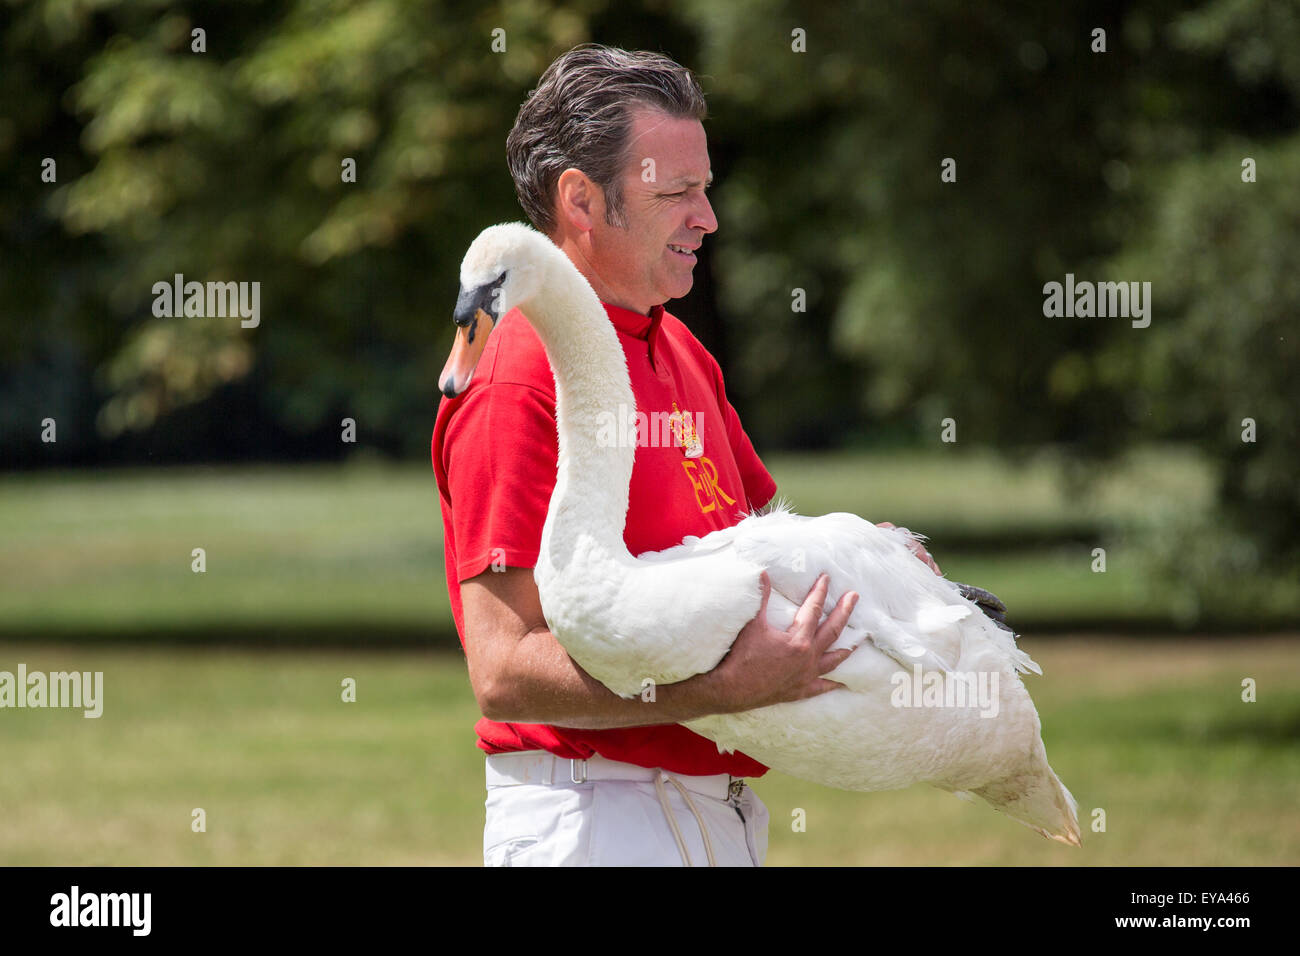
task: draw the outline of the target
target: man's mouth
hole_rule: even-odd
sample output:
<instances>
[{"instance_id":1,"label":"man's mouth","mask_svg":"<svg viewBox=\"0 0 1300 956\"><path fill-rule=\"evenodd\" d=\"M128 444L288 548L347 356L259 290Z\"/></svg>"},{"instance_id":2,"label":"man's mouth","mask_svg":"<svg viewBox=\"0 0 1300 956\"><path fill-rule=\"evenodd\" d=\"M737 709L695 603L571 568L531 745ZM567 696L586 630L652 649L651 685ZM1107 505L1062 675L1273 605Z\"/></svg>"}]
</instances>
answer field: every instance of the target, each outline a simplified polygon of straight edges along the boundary
<instances>
[{"instance_id":1,"label":"man's mouth","mask_svg":"<svg viewBox=\"0 0 1300 956\"><path fill-rule=\"evenodd\" d=\"M697 259L694 253L694 249L699 247L690 247L673 244L668 244L669 250L685 259L693 262Z\"/></svg>"}]
</instances>

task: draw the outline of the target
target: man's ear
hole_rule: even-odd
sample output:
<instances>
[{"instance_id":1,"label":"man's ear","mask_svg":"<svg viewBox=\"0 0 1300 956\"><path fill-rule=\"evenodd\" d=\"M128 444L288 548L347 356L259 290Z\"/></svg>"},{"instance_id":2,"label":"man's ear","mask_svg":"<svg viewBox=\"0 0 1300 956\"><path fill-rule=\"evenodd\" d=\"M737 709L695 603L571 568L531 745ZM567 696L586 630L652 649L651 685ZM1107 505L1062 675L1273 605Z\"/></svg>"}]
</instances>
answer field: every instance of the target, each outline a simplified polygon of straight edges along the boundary
<instances>
[{"instance_id":1,"label":"man's ear","mask_svg":"<svg viewBox=\"0 0 1300 956\"><path fill-rule=\"evenodd\" d=\"M557 217L583 232L590 231L604 215L604 191L582 171L571 167L563 172L558 179L556 193Z\"/></svg>"}]
</instances>

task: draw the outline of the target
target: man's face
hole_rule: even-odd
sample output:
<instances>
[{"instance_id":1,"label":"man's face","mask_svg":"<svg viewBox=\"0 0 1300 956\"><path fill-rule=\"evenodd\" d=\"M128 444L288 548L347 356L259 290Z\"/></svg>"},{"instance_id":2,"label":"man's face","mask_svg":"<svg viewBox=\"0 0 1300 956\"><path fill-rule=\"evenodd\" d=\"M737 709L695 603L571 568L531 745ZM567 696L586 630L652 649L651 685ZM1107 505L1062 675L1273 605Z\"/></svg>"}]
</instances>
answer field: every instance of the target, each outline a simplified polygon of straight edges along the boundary
<instances>
[{"instance_id":1,"label":"man's face","mask_svg":"<svg viewBox=\"0 0 1300 956\"><path fill-rule=\"evenodd\" d=\"M623 174L623 226L610 226L603 215L595 218L587 251L594 287L603 300L645 313L652 307L686 295L692 287L696 254L705 234L717 230L717 221L704 191L712 177L703 125L696 119L674 119L648 106L633 113Z\"/></svg>"}]
</instances>

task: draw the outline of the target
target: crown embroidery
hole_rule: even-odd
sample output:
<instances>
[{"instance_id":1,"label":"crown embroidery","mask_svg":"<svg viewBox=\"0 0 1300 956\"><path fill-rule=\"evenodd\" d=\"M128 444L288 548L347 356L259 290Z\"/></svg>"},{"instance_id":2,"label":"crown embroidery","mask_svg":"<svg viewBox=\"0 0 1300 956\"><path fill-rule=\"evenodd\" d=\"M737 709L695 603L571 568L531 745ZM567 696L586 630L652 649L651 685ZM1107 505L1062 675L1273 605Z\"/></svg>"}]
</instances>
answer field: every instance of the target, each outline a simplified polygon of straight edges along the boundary
<instances>
[{"instance_id":1,"label":"crown embroidery","mask_svg":"<svg viewBox=\"0 0 1300 956\"><path fill-rule=\"evenodd\" d=\"M668 419L679 446L683 448L684 456L691 459L700 457L703 453L703 445L694 426L690 413L682 413L674 400L672 404L672 412Z\"/></svg>"}]
</instances>

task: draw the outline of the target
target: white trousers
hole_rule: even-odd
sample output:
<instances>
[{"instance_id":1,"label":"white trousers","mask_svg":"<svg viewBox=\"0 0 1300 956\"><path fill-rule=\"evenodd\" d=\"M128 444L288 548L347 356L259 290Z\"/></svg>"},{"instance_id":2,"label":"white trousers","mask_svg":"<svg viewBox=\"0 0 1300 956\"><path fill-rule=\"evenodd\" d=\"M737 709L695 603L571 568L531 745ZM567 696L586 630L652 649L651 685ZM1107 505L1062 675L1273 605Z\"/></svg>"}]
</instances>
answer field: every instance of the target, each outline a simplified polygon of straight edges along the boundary
<instances>
[{"instance_id":1,"label":"white trousers","mask_svg":"<svg viewBox=\"0 0 1300 956\"><path fill-rule=\"evenodd\" d=\"M590 761L571 761L536 752L488 757L484 861L486 866L685 866L708 866L710 855L717 866L761 866L767 851L768 810L753 791L739 782L728 788L728 777L691 777L595 758Z\"/></svg>"}]
</instances>

